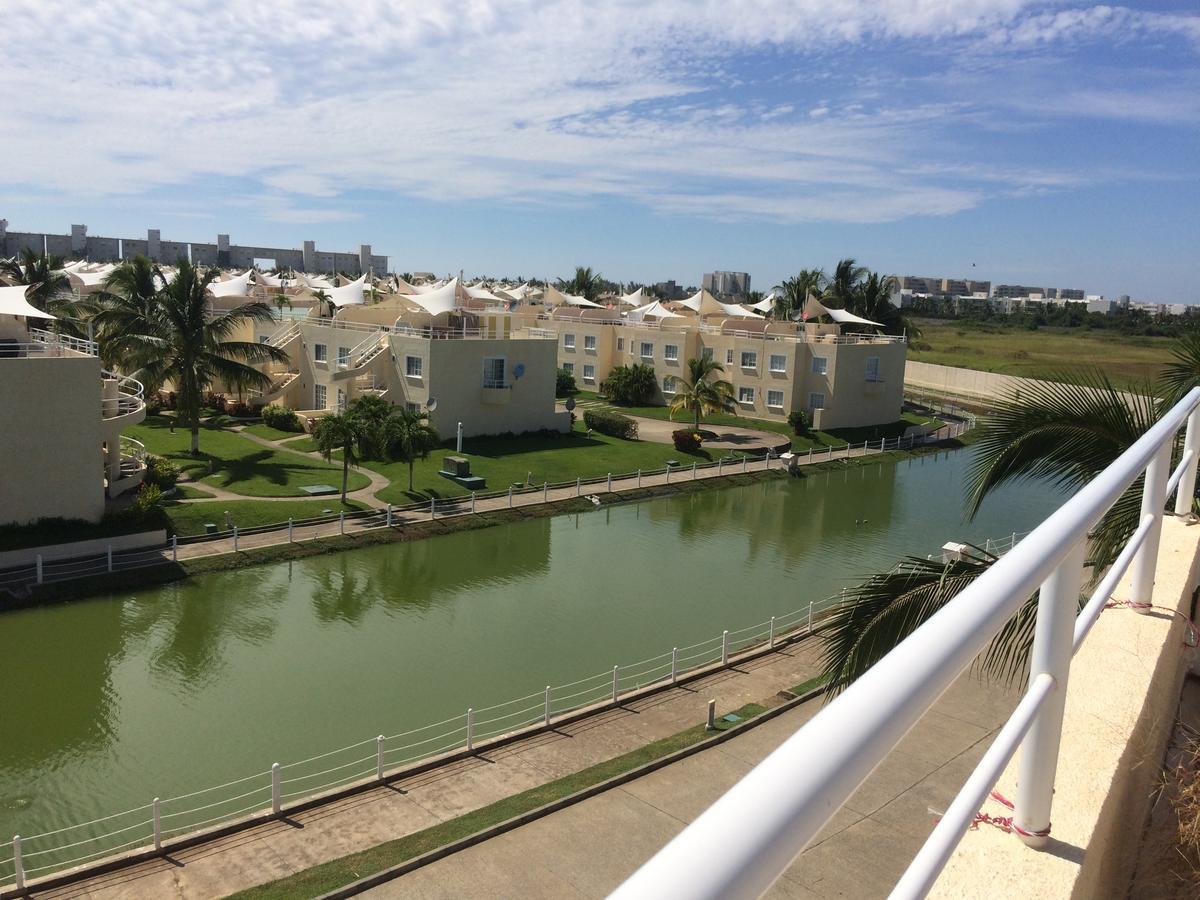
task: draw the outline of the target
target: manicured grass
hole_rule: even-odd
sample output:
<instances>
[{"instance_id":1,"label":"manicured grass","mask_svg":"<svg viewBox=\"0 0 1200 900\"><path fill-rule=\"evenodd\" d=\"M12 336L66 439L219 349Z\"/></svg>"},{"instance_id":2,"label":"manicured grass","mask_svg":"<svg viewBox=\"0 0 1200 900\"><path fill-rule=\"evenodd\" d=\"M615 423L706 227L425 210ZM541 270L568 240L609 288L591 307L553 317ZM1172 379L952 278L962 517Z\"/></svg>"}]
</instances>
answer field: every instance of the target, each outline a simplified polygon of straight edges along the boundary
<instances>
[{"instance_id":1,"label":"manicured grass","mask_svg":"<svg viewBox=\"0 0 1200 900\"><path fill-rule=\"evenodd\" d=\"M315 440L310 436L305 436L293 441L288 442L287 447L297 452L314 452L318 450Z\"/></svg>"},{"instance_id":2,"label":"manicured grass","mask_svg":"<svg viewBox=\"0 0 1200 900\"><path fill-rule=\"evenodd\" d=\"M487 490L504 490L514 483L568 482L576 479L634 472L638 469L661 469L669 458L678 460L683 467L690 466L693 460L707 462L717 457L703 450L696 456L683 454L671 445L646 441L628 441L595 433L589 438L581 418L570 435L467 438L464 442L464 456L471 460L471 473L487 479ZM443 447L431 453L428 459L417 461L414 470L414 493L408 493L408 467L406 463L366 462L366 466L388 477L393 483L375 496L384 501L402 505L429 496L447 497L468 494L467 488L437 474L446 455L458 455L452 447Z\"/></svg>"},{"instance_id":3,"label":"manicured grass","mask_svg":"<svg viewBox=\"0 0 1200 900\"><path fill-rule=\"evenodd\" d=\"M1122 388L1137 388L1146 378L1153 379L1170 360L1174 338L1130 336L1111 331L1090 331L1079 328L1042 328L1035 331L990 324L920 319L921 337L914 343L931 346L929 350L909 349L909 359L917 361L1048 380L1071 381L1072 367L1099 366Z\"/></svg>"},{"instance_id":4,"label":"manicured grass","mask_svg":"<svg viewBox=\"0 0 1200 900\"><path fill-rule=\"evenodd\" d=\"M789 692L797 696L801 696L815 689L824 685L828 680L828 675L817 675L789 689Z\"/></svg>"},{"instance_id":5,"label":"manicured grass","mask_svg":"<svg viewBox=\"0 0 1200 900\"><path fill-rule=\"evenodd\" d=\"M168 502L163 508L180 536L202 534L206 523L216 523L221 531L225 531L225 512L229 510L234 524L241 529L270 524L285 523L289 518L300 519L321 516L327 508L335 514L341 510L350 511L366 508L363 504L350 500L344 507L337 496L322 499L287 501L235 501L219 500L208 502L184 503Z\"/></svg>"},{"instance_id":6,"label":"manicured grass","mask_svg":"<svg viewBox=\"0 0 1200 900\"><path fill-rule=\"evenodd\" d=\"M255 423L257 424L247 425L242 429L244 433L248 433L268 440L279 441L299 437L303 432L287 431L274 428L262 423Z\"/></svg>"},{"instance_id":7,"label":"manicured grass","mask_svg":"<svg viewBox=\"0 0 1200 900\"><path fill-rule=\"evenodd\" d=\"M126 430L126 434L143 442L149 452L164 456L202 482L248 496L302 496L301 487L319 484L341 485L341 467L281 449L275 450L261 445L235 432L213 427L202 427L200 437L201 456L194 457L189 454L190 436L186 429L178 428L170 432L171 419L149 415L144 422ZM355 490L368 486L369 479L351 470L348 489Z\"/></svg>"},{"instance_id":8,"label":"manicured grass","mask_svg":"<svg viewBox=\"0 0 1200 900\"><path fill-rule=\"evenodd\" d=\"M170 499L201 499L212 498L214 494L190 484L183 484L181 483L176 485L175 492Z\"/></svg>"},{"instance_id":9,"label":"manicured grass","mask_svg":"<svg viewBox=\"0 0 1200 900\"><path fill-rule=\"evenodd\" d=\"M702 724L573 774L525 791L419 832L314 867L275 881L231 895L235 898L286 898L318 896L426 853L613 778L700 742L709 734ZM751 703L734 711L743 721L762 714L767 707ZM725 730L736 725L717 719L717 731Z\"/></svg>"}]
</instances>

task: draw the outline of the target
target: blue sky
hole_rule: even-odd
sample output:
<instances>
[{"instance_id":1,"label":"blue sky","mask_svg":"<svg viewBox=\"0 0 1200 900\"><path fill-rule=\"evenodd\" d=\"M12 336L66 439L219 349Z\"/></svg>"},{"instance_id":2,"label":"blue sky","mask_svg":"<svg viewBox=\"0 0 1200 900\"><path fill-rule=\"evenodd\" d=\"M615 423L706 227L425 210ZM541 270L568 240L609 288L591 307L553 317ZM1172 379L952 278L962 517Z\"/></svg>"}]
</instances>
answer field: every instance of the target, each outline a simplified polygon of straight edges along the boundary
<instances>
[{"instance_id":1,"label":"blue sky","mask_svg":"<svg viewBox=\"0 0 1200 900\"><path fill-rule=\"evenodd\" d=\"M558 277L585 263L618 280L699 282L702 271L747 270L764 290L801 267L826 266L847 255L887 272L955 275L1173 301L1200 300L1200 13L1194 3L1117 6L1001 0L769 2L359 2L150 2L128 5L17 0L0 35L7 103L0 105L0 213L14 230L63 230L80 221L94 234L139 237L155 226L168 238L291 246L311 237L326 249L352 249L367 241L400 269Z\"/></svg>"}]
</instances>

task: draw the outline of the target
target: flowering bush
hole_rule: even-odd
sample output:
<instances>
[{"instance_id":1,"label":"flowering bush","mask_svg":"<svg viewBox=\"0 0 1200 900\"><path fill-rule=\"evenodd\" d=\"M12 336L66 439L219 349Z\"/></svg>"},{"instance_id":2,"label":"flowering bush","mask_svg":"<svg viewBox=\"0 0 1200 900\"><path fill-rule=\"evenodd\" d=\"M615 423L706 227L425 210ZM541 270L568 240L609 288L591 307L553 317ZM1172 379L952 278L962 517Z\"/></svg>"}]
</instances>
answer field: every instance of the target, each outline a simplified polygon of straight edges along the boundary
<instances>
[{"instance_id":1,"label":"flowering bush","mask_svg":"<svg viewBox=\"0 0 1200 900\"><path fill-rule=\"evenodd\" d=\"M700 450L702 442L702 438L700 434L691 429L680 429L672 432L673 442L676 450L681 452L694 453Z\"/></svg>"}]
</instances>

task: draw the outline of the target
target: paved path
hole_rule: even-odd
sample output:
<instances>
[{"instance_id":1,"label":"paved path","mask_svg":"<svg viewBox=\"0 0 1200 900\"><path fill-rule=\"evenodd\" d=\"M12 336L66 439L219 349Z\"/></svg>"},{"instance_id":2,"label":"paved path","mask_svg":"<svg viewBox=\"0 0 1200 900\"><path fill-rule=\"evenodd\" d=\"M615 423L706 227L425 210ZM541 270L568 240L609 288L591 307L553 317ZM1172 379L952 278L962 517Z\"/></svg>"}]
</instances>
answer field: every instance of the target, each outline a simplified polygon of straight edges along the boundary
<instances>
[{"instance_id":1,"label":"paved path","mask_svg":"<svg viewBox=\"0 0 1200 900\"><path fill-rule=\"evenodd\" d=\"M417 870L367 893L375 898L510 898L524 900L604 897L820 709L809 702L730 741ZM951 688L832 820L766 896L776 898L884 898L933 827L933 811L945 809L1018 699L1017 695L964 678Z\"/></svg>"},{"instance_id":2,"label":"paved path","mask_svg":"<svg viewBox=\"0 0 1200 900\"><path fill-rule=\"evenodd\" d=\"M705 447L731 451L762 452L769 448L778 448L790 443L790 437L777 433L764 431L748 427L715 425L703 423L700 429L718 436L704 442ZM615 407L600 401L583 400L578 403L577 410L592 408L609 410L637 420L639 439L664 444L673 444L672 432L689 426L686 420L672 421L633 415L619 407ZM557 407L560 412L565 412L566 408L560 402Z\"/></svg>"},{"instance_id":3,"label":"paved path","mask_svg":"<svg viewBox=\"0 0 1200 900\"><path fill-rule=\"evenodd\" d=\"M33 892L34 897L142 898L149 897L212 898L260 884L427 827L638 748L704 721L708 699L715 699L721 712L772 696L811 677L816 671L817 647L790 647L675 688L525 739L505 747L290 817L290 824L273 820L253 829L177 853L169 860L156 860L56 890Z\"/></svg>"}]
</instances>

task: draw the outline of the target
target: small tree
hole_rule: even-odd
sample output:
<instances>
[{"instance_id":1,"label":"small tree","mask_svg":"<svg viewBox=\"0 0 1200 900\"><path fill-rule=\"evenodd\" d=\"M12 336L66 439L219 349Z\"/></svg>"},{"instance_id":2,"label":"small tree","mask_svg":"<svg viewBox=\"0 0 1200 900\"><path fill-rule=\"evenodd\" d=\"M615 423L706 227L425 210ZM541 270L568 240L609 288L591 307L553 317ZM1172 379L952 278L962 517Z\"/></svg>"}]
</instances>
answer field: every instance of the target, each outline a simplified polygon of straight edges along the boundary
<instances>
[{"instance_id":1,"label":"small tree","mask_svg":"<svg viewBox=\"0 0 1200 900\"><path fill-rule=\"evenodd\" d=\"M618 366L612 370L603 385L604 394L614 403L631 406L647 405L654 396L657 385L654 369L650 366L642 364L636 364L631 366Z\"/></svg>"},{"instance_id":2,"label":"small tree","mask_svg":"<svg viewBox=\"0 0 1200 900\"><path fill-rule=\"evenodd\" d=\"M358 464L359 460L356 454L356 446L361 436L363 424L348 414L333 414L322 417L313 429L313 437L318 449L327 462L331 461L333 452L340 449L343 454L343 472L341 494L341 502L346 504L349 466Z\"/></svg>"},{"instance_id":3,"label":"small tree","mask_svg":"<svg viewBox=\"0 0 1200 900\"><path fill-rule=\"evenodd\" d=\"M800 436L805 436L808 434L810 425L807 414L804 410L797 410L789 413L787 420L788 424L793 428L795 435Z\"/></svg>"},{"instance_id":4,"label":"small tree","mask_svg":"<svg viewBox=\"0 0 1200 900\"><path fill-rule=\"evenodd\" d=\"M670 407L671 419L676 412L686 411L693 414L695 430L699 430L702 415L727 410L734 411L733 388L730 382L723 380L710 380L710 376L724 371L723 366L707 356L688 359L689 379L682 379Z\"/></svg>"},{"instance_id":5,"label":"small tree","mask_svg":"<svg viewBox=\"0 0 1200 900\"><path fill-rule=\"evenodd\" d=\"M357 439L361 458L382 458L386 442L385 430L388 420L394 413L394 407L385 399L377 395L369 394L355 399L350 405L346 415L354 421L358 430Z\"/></svg>"},{"instance_id":6,"label":"small tree","mask_svg":"<svg viewBox=\"0 0 1200 900\"><path fill-rule=\"evenodd\" d=\"M556 397L568 396L577 392L577 387L574 375L569 372L565 369L559 368L556 373Z\"/></svg>"},{"instance_id":7,"label":"small tree","mask_svg":"<svg viewBox=\"0 0 1200 900\"><path fill-rule=\"evenodd\" d=\"M390 459L407 462L409 470L409 492L413 491L413 473L415 460L427 458L430 452L439 445L441 439L436 430L429 422L427 413L397 406L383 427L383 448L386 456Z\"/></svg>"}]
</instances>

